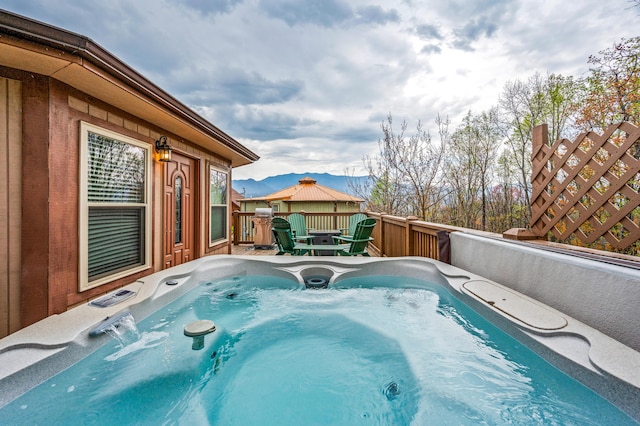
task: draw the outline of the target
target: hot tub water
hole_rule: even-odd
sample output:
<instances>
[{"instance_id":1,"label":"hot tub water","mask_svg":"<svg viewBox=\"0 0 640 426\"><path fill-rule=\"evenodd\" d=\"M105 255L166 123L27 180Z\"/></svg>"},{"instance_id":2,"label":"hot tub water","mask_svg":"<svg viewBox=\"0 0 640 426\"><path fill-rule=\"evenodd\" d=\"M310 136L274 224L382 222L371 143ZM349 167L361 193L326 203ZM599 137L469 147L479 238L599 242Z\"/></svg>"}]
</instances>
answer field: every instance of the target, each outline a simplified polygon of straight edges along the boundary
<instances>
[{"instance_id":1,"label":"hot tub water","mask_svg":"<svg viewBox=\"0 0 640 426\"><path fill-rule=\"evenodd\" d=\"M477 314L439 286L410 278L386 277L347 279L337 284L341 288L303 290L295 283L268 277L248 275L202 285L137 324L141 339L124 347L110 342L83 360L1 409L0 419L9 423L84 424L275 424L558 424L635 424L631 419L587 388L556 369ZM204 350L192 351L190 338L183 335L184 325L205 318L216 322L216 331L207 336ZM382 286L393 279L393 289Z\"/></svg>"}]
</instances>

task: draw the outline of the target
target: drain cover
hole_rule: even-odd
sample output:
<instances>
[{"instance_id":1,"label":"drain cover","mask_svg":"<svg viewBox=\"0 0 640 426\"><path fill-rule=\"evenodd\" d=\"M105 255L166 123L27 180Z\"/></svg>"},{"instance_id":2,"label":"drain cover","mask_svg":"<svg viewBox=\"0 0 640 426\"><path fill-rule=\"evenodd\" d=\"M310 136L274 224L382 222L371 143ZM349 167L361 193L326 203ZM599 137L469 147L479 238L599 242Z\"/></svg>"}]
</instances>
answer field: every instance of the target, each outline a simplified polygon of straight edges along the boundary
<instances>
[{"instance_id":1,"label":"drain cover","mask_svg":"<svg viewBox=\"0 0 640 426\"><path fill-rule=\"evenodd\" d=\"M329 277L318 276L315 276L311 277L307 277L305 280L305 284L307 288L311 288L315 289L326 288L328 287L329 279Z\"/></svg>"}]
</instances>

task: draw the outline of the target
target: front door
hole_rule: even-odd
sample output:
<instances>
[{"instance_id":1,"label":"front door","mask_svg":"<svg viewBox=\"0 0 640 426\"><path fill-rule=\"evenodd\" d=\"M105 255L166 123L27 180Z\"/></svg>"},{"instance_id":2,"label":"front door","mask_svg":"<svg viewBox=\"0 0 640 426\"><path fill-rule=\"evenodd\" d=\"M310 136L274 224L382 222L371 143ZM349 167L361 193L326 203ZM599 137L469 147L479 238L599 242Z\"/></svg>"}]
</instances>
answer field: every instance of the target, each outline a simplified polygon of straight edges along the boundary
<instances>
[{"instance_id":1,"label":"front door","mask_svg":"<svg viewBox=\"0 0 640 426\"><path fill-rule=\"evenodd\" d=\"M173 152L171 161L165 164L164 177L164 268L175 266L193 259L195 228L195 193L196 160L187 157Z\"/></svg>"}]
</instances>

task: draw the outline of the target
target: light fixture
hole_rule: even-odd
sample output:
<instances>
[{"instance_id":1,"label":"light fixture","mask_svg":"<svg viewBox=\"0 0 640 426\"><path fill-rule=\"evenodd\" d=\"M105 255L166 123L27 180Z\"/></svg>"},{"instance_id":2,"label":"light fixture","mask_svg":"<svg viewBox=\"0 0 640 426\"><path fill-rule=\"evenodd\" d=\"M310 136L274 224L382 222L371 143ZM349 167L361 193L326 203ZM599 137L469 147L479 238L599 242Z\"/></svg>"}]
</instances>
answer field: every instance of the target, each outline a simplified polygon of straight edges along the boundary
<instances>
[{"instance_id":1,"label":"light fixture","mask_svg":"<svg viewBox=\"0 0 640 426\"><path fill-rule=\"evenodd\" d=\"M160 138L155 141L155 148L158 155L158 161L163 162L171 162L171 151L172 149L170 145L168 144L166 136L160 136Z\"/></svg>"}]
</instances>

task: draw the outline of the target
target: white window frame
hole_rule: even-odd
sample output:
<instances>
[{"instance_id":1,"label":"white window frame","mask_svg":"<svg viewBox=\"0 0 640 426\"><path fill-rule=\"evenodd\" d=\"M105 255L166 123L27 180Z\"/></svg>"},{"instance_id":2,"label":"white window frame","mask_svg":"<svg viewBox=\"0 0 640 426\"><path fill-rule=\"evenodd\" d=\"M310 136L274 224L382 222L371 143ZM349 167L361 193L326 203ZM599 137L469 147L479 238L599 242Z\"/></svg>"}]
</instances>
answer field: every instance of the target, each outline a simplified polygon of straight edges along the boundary
<instances>
[{"instance_id":1,"label":"white window frame","mask_svg":"<svg viewBox=\"0 0 640 426\"><path fill-rule=\"evenodd\" d=\"M209 248L229 241L230 225L229 227L230 219L229 213L230 193L230 171L213 165L209 165L208 176L208 185L207 183L208 193L208 242ZM217 172L226 175L226 191L225 198L226 204L216 204L212 203L211 190L211 172ZM215 240L211 240L211 228L213 223L211 209L215 206L225 206L225 237Z\"/></svg>"},{"instance_id":2,"label":"white window frame","mask_svg":"<svg viewBox=\"0 0 640 426\"><path fill-rule=\"evenodd\" d=\"M80 182L79 199L79 291L81 292L130 275L151 268L152 258L152 214L151 210L152 178L152 154L151 145L86 122L80 122L80 157L79 178ZM89 281L88 273L89 269L88 249L89 229L89 207L107 206L114 207L143 207L145 212L144 223L144 259L142 263L125 270L118 271L108 275ZM145 150L145 198L143 203L97 203L88 201L88 154L89 132L96 134L141 148Z\"/></svg>"}]
</instances>

